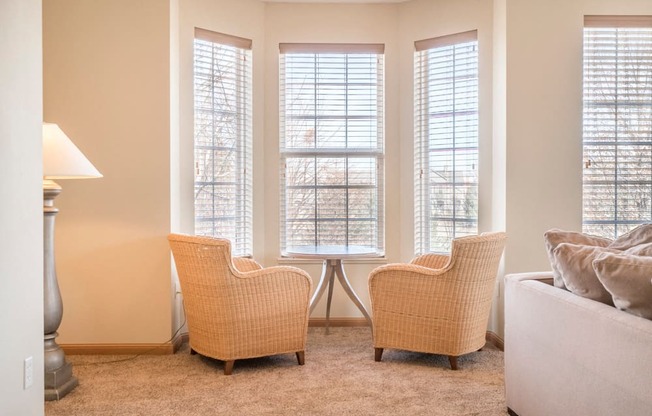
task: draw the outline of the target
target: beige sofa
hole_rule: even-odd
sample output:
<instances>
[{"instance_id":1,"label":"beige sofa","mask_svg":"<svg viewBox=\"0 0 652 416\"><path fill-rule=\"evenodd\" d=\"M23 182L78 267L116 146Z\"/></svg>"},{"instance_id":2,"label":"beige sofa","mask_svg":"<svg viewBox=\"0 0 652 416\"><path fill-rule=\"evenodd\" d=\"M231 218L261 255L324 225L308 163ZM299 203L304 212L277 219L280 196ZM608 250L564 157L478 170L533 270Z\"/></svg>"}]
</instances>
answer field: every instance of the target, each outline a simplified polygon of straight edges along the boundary
<instances>
[{"instance_id":1,"label":"beige sofa","mask_svg":"<svg viewBox=\"0 0 652 416\"><path fill-rule=\"evenodd\" d=\"M509 274L505 280L505 368L506 402L511 414L522 416L566 415L587 416L652 415L652 321L632 315L601 303L583 298L552 285L552 273Z\"/></svg>"}]
</instances>

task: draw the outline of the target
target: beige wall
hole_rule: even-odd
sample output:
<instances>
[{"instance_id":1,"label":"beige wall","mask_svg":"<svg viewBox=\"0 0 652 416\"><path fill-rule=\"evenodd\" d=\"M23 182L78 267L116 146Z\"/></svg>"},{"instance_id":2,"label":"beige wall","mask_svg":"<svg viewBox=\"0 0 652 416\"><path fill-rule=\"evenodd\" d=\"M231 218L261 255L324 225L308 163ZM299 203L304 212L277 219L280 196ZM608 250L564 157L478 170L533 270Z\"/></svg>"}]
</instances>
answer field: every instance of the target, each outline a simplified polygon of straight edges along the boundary
<instances>
[{"instance_id":1,"label":"beige wall","mask_svg":"<svg viewBox=\"0 0 652 416\"><path fill-rule=\"evenodd\" d=\"M64 305L64 314L58 341L62 343L146 343L165 342L171 335L170 262L166 236L170 228L170 146L169 3L158 0L131 1L127 0L46 0L43 5L44 73L44 120L58 124L104 175L102 179L59 181L64 190L55 202L59 209L55 236L57 269Z\"/></svg>"},{"instance_id":2,"label":"beige wall","mask_svg":"<svg viewBox=\"0 0 652 416\"><path fill-rule=\"evenodd\" d=\"M0 1L0 193L3 197L0 213L0 279L2 285L0 292L0 325L3 335L0 345L0 413L4 416L34 416L43 415L43 281L42 142L41 135L42 109L41 0L19 1ZM33 358L33 386L23 390L23 362L28 356Z\"/></svg>"}]
</instances>

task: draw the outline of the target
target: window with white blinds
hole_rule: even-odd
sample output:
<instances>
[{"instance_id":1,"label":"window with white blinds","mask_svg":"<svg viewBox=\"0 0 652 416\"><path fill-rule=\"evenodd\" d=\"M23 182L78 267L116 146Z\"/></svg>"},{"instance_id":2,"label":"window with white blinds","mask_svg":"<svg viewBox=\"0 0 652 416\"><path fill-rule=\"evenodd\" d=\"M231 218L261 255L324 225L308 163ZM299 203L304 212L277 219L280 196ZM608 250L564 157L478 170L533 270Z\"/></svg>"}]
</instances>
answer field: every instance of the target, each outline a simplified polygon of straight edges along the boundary
<instances>
[{"instance_id":1,"label":"window with white blinds","mask_svg":"<svg viewBox=\"0 0 652 416\"><path fill-rule=\"evenodd\" d=\"M614 238L641 224L652 222L652 16L585 16L583 65L583 232Z\"/></svg>"},{"instance_id":2,"label":"window with white blinds","mask_svg":"<svg viewBox=\"0 0 652 416\"><path fill-rule=\"evenodd\" d=\"M252 255L252 148L251 87L252 83L251 64L251 40L240 38L195 28L194 55L194 187L195 230L196 234L230 239L234 255Z\"/></svg>"},{"instance_id":3,"label":"window with white blinds","mask_svg":"<svg viewBox=\"0 0 652 416\"><path fill-rule=\"evenodd\" d=\"M478 62L477 31L471 31L452 35L415 42L414 73L415 203L415 250L417 254L449 251L452 238L477 234L478 222Z\"/></svg>"},{"instance_id":4,"label":"window with white blinds","mask_svg":"<svg viewBox=\"0 0 652 416\"><path fill-rule=\"evenodd\" d=\"M365 246L374 248L379 256L384 254L383 172L384 168L383 45L371 44L280 44L280 99L281 249L283 253L290 247L313 245Z\"/></svg>"}]
</instances>

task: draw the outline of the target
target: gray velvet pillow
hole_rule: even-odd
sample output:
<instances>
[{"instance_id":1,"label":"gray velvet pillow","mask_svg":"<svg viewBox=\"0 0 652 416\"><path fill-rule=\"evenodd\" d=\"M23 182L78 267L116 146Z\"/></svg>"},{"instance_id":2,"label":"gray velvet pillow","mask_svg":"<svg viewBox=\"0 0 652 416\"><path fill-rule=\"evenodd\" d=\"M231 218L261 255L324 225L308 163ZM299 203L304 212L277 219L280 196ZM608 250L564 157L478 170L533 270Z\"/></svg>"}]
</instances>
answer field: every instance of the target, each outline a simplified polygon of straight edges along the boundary
<instances>
[{"instance_id":1,"label":"gray velvet pillow","mask_svg":"<svg viewBox=\"0 0 652 416\"><path fill-rule=\"evenodd\" d=\"M619 237L610 244L609 243L609 248L621 250L626 250L635 246L648 243L652 243L652 224L644 224L639 226L627 233Z\"/></svg>"},{"instance_id":2,"label":"gray velvet pillow","mask_svg":"<svg viewBox=\"0 0 652 416\"><path fill-rule=\"evenodd\" d=\"M593 267L593 262L600 254L611 252L620 253L621 251L598 246L592 246L564 243L560 243L553 251L554 259L566 288L576 295L610 305L613 305L612 296L604 287L598 278Z\"/></svg>"},{"instance_id":3,"label":"gray velvet pillow","mask_svg":"<svg viewBox=\"0 0 652 416\"><path fill-rule=\"evenodd\" d=\"M555 258L553 252L556 247L562 243L567 243L590 246L605 247L612 243L612 240L571 231L566 231L558 229L552 229L544 233L544 240L548 256L551 266L554 280L554 284L556 287L565 288L565 285Z\"/></svg>"},{"instance_id":4,"label":"gray velvet pillow","mask_svg":"<svg viewBox=\"0 0 652 416\"><path fill-rule=\"evenodd\" d=\"M603 253L593 261L593 267L598 277L608 292L612 295L615 306L621 310L648 319L652 319L652 286L649 282L652 275L652 257L625 254Z\"/></svg>"}]
</instances>

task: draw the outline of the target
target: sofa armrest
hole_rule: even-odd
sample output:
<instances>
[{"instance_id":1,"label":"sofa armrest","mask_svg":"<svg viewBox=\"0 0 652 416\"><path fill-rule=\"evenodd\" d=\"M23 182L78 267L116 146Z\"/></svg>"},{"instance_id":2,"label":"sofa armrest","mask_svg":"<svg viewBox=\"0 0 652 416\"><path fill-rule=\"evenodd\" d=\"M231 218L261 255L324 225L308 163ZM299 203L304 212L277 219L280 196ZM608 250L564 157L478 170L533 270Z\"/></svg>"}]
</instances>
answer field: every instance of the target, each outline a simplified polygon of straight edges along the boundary
<instances>
[{"instance_id":1,"label":"sofa armrest","mask_svg":"<svg viewBox=\"0 0 652 416\"><path fill-rule=\"evenodd\" d=\"M613 307L581 297L547 283L546 273L528 273L505 276L505 378L507 406L519 415L536 416L563 414L582 414L596 416L608 416L616 414L647 415L652 407L652 382L649 376L652 371L652 321L628 314Z\"/></svg>"},{"instance_id":2,"label":"sofa armrest","mask_svg":"<svg viewBox=\"0 0 652 416\"><path fill-rule=\"evenodd\" d=\"M553 283L553 272L549 271L542 271L540 272L533 272L523 273L509 274L504 278L516 281L535 280L540 281L544 283L552 285Z\"/></svg>"}]
</instances>

